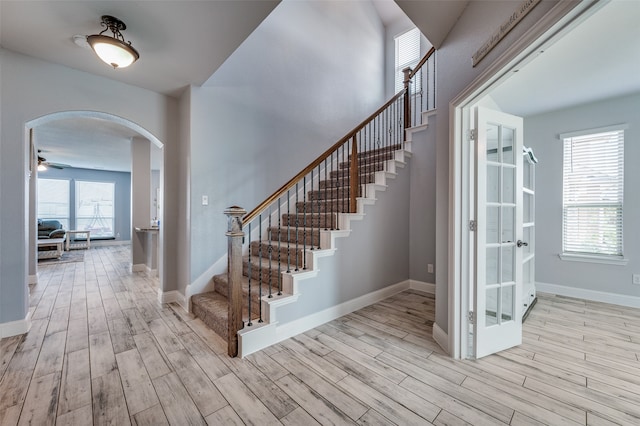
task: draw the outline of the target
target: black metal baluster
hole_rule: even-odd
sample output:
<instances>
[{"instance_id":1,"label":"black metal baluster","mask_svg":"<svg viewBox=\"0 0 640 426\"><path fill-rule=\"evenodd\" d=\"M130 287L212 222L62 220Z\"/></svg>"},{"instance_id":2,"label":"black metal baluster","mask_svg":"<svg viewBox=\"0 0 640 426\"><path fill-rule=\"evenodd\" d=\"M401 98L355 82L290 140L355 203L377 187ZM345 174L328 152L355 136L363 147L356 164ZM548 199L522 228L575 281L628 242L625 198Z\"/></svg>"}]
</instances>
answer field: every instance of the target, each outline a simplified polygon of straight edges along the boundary
<instances>
[{"instance_id":1,"label":"black metal baluster","mask_svg":"<svg viewBox=\"0 0 640 426\"><path fill-rule=\"evenodd\" d=\"M303 206L305 206L303 209L303 250L301 254L298 250L297 252L297 256L299 255L303 256L301 260L303 264L303 270L306 270L306 244L307 234L306 211L306 183L307 179L306 174L303 178ZM298 263L298 259L297 260Z\"/></svg>"},{"instance_id":2,"label":"black metal baluster","mask_svg":"<svg viewBox=\"0 0 640 426\"><path fill-rule=\"evenodd\" d=\"M252 279L251 262L252 258L251 235L251 221L248 226L249 247L248 258L248 321L247 326L252 326L252 307L251 298L252 282L251 284ZM229 287L232 283L228 283Z\"/></svg>"},{"instance_id":3,"label":"black metal baluster","mask_svg":"<svg viewBox=\"0 0 640 426\"><path fill-rule=\"evenodd\" d=\"M278 296L282 295L282 291L281 258L281 196L278 199Z\"/></svg>"},{"instance_id":4,"label":"black metal baluster","mask_svg":"<svg viewBox=\"0 0 640 426\"><path fill-rule=\"evenodd\" d=\"M258 261L259 263L258 268L259 276L258 280L259 288L258 295L259 295L258 299L259 309L259 323L262 323L262 303L261 305L262 289L263 274L262 265L262 247L263 249L262 240L262 231L261 233L262 225L262 217L261 213L258 217L259 225L259 257Z\"/></svg>"},{"instance_id":5,"label":"black metal baluster","mask_svg":"<svg viewBox=\"0 0 640 426\"><path fill-rule=\"evenodd\" d=\"M327 202L327 189L325 186L324 191L324 212L325 216L324 224L325 230L329 230L328 229L326 221L326 217L327 213L329 210ZM324 161L325 175L325 180L327 180L328 169L326 157ZM319 221L318 226L319 230L321 228L321 224ZM318 195L320 195L321 191L320 190Z\"/></svg>"},{"instance_id":6,"label":"black metal baluster","mask_svg":"<svg viewBox=\"0 0 640 426\"><path fill-rule=\"evenodd\" d=\"M313 198L310 197L309 203L309 207L305 204L304 209L305 213L307 210L307 206L310 209L311 217L311 224L313 224L314 217L313 204ZM310 176L310 187L313 192L314 189L314 169L311 169ZM310 250L314 250L315 249L312 239L313 241L313 227L311 227L310 234L310 239L311 237L310 244ZM320 187L320 179L318 179L319 184L318 185L318 190ZM306 243L306 236L305 238L305 245Z\"/></svg>"},{"instance_id":7,"label":"black metal baluster","mask_svg":"<svg viewBox=\"0 0 640 426\"><path fill-rule=\"evenodd\" d=\"M291 191L287 190L287 216L288 214L287 221L287 273L291 273L290 262L290 243L291 235L290 237L291 228L291 224L290 201L290 192Z\"/></svg>"},{"instance_id":8,"label":"black metal baluster","mask_svg":"<svg viewBox=\"0 0 640 426\"><path fill-rule=\"evenodd\" d=\"M316 198L317 221L318 225L320 223L321 213L321 206L320 201L318 197L314 197ZM321 249L320 240L320 230L318 226L318 230L312 229L312 239L314 238L313 236L316 231L318 235L318 249ZM318 170L317 172L318 180L320 183L321 177L321 168L319 164L318 166ZM319 194L320 189L320 185L319 183L318 192Z\"/></svg>"},{"instance_id":9,"label":"black metal baluster","mask_svg":"<svg viewBox=\"0 0 640 426\"><path fill-rule=\"evenodd\" d=\"M330 207L331 214L325 217L331 221L331 230L335 230L336 228L335 222L337 222L338 213L334 211L333 203L336 202L337 204L337 198L332 198L330 203L331 209ZM335 150L330 155L330 161L331 171L334 172L334 156ZM335 192L336 197L339 197L341 193L340 188L336 187L337 188L332 188L332 193ZM336 220L334 222L334 216Z\"/></svg>"},{"instance_id":10,"label":"black metal baluster","mask_svg":"<svg viewBox=\"0 0 640 426\"><path fill-rule=\"evenodd\" d=\"M296 226L295 235L296 236L295 251L296 255L295 256L296 260L295 263L295 267L294 271L299 271L298 265L297 258L299 251L299 218L298 214L297 209L299 198L299 184L297 181L296 185L295 202L296 207L295 222L295 228Z\"/></svg>"},{"instance_id":11,"label":"black metal baluster","mask_svg":"<svg viewBox=\"0 0 640 426\"><path fill-rule=\"evenodd\" d=\"M272 298L272 256L273 246L272 241L268 238L269 269L269 277L268 282L269 286L268 291L268 298ZM272 205L269 205L268 215L268 229L271 229L272 217Z\"/></svg>"}]
</instances>

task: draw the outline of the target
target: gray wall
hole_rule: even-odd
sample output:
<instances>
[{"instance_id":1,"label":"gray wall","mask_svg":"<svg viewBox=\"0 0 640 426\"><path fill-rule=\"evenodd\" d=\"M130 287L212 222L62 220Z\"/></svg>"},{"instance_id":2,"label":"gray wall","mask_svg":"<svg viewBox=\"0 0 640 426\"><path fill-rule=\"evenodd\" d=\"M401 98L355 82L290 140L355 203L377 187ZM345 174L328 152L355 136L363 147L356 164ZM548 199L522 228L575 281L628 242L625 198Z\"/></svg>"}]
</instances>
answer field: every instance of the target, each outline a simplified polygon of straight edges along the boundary
<instances>
[{"instance_id":1,"label":"gray wall","mask_svg":"<svg viewBox=\"0 0 640 426\"><path fill-rule=\"evenodd\" d=\"M191 89L190 170L191 211L190 280L195 280L226 252L226 221L222 211L232 205L238 205L250 210L298 172L367 116L384 103L384 28L371 2L313 2L282 2L226 62L203 87ZM210 205L202 206L201 195L208 195Z\"/></svg>"},{"instance_id":2,"label":"gray wall","mask_svg":"<svg viewBox=\"0 0 640 426\"><path fill-rule=\"evenodd\" d=\"M0 323L23 320L28 312L27 266L28 252L27 236L28 188L28 145L25 138L25 127L28 122L53 113L67 111L94 111L112 114L138 124L165 144L165 201L163 232L167 242L165 246L165 291L172 289L176 281L175 266L183 260L176 251L175 239L178 231L177 216L179 209L176 183L180 171L177 165L178 149L178 115L177 100L166 96L104 78L5 50L0 48L1 79L0 83L2 112L0 132L0 228L2 232L0 243Z\"/></svg>"},{"instance_id":3,"label":"gray wall","mask_svg":"<svg viewBox=\"0 0 640 426\"><path fill-rule=\"evenodd\" d=\"M131 173L73 168L58 169L50 168L44 172L38 172L38 178L53 179L65 179L70 181L70 225L71 229L77 229L75 223L75 180L102 182L111 182L115 183L115 222L114 233L117 240L129 241L131 237Z\"/></svg>"},{"instance_id":4,"label":"gray wall","mask_svg":"<svg viewBox=\"0 0 640 426\"><path fill-rule=\"evenodd\" d=\"M528 117L525 120L525 143L532 147L539 160L536 171L536 281L584 289L627 295L640 296L640 286L632 284L632 273L640 273L640 197L637 187L640 182L640 169L637 165L640 153L640 93ZM623 243L624 255L628 260L628 264L624 266L566 261L559 259L558 255L562 250L562 206L563 144L558 134L607 126L627 123L630 127L625 132L624 155L624 190Z\"/></svg>"}]
</instances>

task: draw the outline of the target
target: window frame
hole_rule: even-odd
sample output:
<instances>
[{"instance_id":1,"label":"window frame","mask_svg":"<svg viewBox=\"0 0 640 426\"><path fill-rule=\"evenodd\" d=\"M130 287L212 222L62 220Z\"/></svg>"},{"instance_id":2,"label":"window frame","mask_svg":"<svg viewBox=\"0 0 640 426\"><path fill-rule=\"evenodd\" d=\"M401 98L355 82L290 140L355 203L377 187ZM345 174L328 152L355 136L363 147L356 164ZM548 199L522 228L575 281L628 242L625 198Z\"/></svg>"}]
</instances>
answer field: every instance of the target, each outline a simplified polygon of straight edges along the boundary
<instances>
[{"instance_id":1,"label":"window frame","mask_svg":"<svg viewBox=\"0 0 640 426\"><path fill-rule=\"evenodd\" d=\"M563 156L562 161L562 215L561 252L559 256L562 260L595 263L618 265L626 265L628 261L624 255L624 149L625 131L629 126L625 124L619 124L610 126L590 129L560 134L559 138L562 143ZM565 237L566 225L566 161L565 150L566 144L570 139L607 133L621 132L618 155L623 159L620 168L617 172L620 179L620 201L607 204L595 202L592 204L601 204L604 208L606 205L619 206L620 212L620 224L618 237L620 241L620 249L619 253L612 254L600 253L585 251L567 251Z\"/></svg>"},{"instance_id":2,"label":"window frame","mask_svg":"<svg viewBox=\"0 0 640 426\"><path fill-rule=\"evenodd\" d=\"M116 236L116 182L112 181L106 181L83 179L75 179L75 197L74 208L76 229L80 230L79 221L88 218L79 214L80 194L80 186L83 184L107 184L111 185L112 193L112 210L113 216L105 218L111 220L111 229L112 233L111 236L105 235L99 235L92 232L91 239L99 240L100 239L114 239Z\"/></svg>"},{"instance_id":3,"label":"window frame","mask_svg":"<svg viewBox=\"0 0 640 426\"><path fill-rule=\"evenodd\" d=\"M416 26L400 33L394 37L394 93L397 93L404 88L404 75L402 70L408 67L415 69L415 67L421 59L421 55L422 35L420 31ZM399 56L401 38L414 31L417 33L417 51L416 58L409 61L405 61L401 64L399 64ZM420 91L422 83L421 81L416 81L416 87L411 87L411 94L414 95Z\"/></svg>"}]
</instances>

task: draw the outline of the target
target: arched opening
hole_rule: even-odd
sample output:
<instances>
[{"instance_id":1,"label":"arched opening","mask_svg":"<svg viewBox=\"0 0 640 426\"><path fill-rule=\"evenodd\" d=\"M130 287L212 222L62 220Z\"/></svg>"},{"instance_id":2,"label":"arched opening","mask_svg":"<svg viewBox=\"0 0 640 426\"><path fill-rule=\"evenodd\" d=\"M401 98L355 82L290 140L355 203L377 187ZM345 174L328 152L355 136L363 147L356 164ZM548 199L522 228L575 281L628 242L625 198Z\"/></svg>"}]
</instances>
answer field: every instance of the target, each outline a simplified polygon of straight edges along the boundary
<instances>
[{"instance_id":1,"label":"arched opening","mask_svg":"<svg viewBox=\"0 0 640 426\"><path fill-rule=\"evenodd\" d=\"M108 173L108 170L120 169L120 175L128 164L129 184L126 194L127 200L119 204L128 206L126 219L111 222L119 224L111 227L111 238L102 238L101 245L124 239L121 233L130 240L132 248L131 265L134 271L146 270L158 277L160 293L165 288L163 268L164 264L163 218L164 170L164 144L150 132L134 122L112 114L92 111L65 111L50 114L28 121L25 126L25 133L30 155L28 160L29 182L26 186L28 205L26 220L28 227L27 237L29 283L37 282L38 233L37 218L37 205L38 157L45 158L56 168L65 167L68 162L72 169L95 173ZM73 212L73 224L78 232L96 226L103 219L99 211L91 218L80 218L77 196L77 179L70 208ZM54 152L39 152L38 131L53 133L50 140L59 139L58 147L64 147L68 161L63 161L65 157L56 157ZM136 232L135 228L149 228L155 223L158 229L152 234ZM56 132L66 135L76 133L75 138L63 139ZM109 149L109 140L120 145L118 149ZM88 155L98 165L89 166ZM149 197L140 197L141 191L146 191ZM95 247L95 240L92 236L92 243Z\"/></svg>"}]
</instances>

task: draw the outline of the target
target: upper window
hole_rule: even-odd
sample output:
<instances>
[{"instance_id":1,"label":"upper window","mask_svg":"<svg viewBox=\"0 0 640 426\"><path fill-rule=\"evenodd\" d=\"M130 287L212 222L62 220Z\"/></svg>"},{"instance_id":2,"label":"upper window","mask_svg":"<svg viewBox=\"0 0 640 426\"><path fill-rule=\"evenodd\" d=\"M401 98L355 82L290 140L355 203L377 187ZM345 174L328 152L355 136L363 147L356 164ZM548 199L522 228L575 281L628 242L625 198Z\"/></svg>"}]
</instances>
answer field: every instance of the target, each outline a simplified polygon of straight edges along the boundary
<instances>
[{"instance_id":1,"label":"upper window","mask_svg":"<svg viewBox=\"0 0 640 426\"><path fill-rule=\"evenodd\" d=\"M115 192L115 184L111 182L76 181L76 228L79 230L91 230L91 238L110 238L114 236L115 218L114 198Z\"/></svg>"},{"instance_id":2,"label":"upper window","mask_svg":"<svg viewBox=\"0 0 640 426\"><path fill-rule=\"evenodd\" d=\"M37 215L39 219L48 220L58 220L62 225L64 229L69 229L70 208L69 204L70 194L70 181L62 179L51 179L39 178L37 181L38 188L37 205Z\"/></svg>"},{"instance_id":3,"label":"upper window","mask_svg":"<svg viewBox=\"0 0 640 426\"><path fill-rule=\"evenodd\" d=\"M624 128L619 126L615 128L600 129L566 135L562 135L564 147L563 174L563 253L567 254L623 257L623 176L624 154Z\"/></svg>"},{"instance_id":4,"label":"upper window","mask_svg":"<svg viewBox=\"0 0 640 426\"><path fill-rule=\"evenodd\" d=\"M414 70L420 59L420 33L417 27L402 34L395 38L395 93L397 93L404 88L404 76L403 69L410 67ZM415 92L419 90L418 86L411 89ZM416 85L420 84L418 81Z\"/></svg>"}]
</instances>

